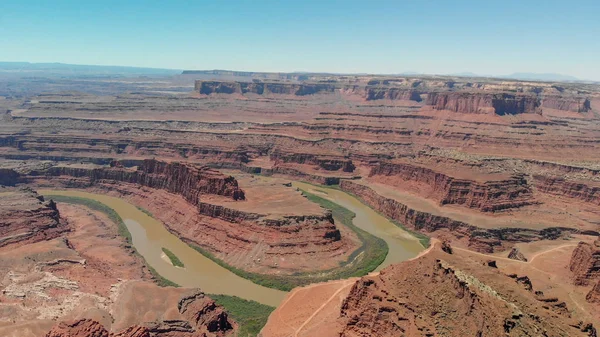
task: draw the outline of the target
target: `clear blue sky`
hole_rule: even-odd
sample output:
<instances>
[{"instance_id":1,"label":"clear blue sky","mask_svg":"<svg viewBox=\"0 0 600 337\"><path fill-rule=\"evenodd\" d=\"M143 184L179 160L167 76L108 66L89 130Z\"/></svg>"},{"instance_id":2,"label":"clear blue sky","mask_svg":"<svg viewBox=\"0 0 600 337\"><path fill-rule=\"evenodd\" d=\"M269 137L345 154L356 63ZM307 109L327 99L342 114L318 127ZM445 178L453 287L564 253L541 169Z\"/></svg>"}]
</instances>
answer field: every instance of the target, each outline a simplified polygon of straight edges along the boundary
<instances>
[{"instance_id":1,"label":"clear blue sky","mask_svg":"<svg viewBox=\"0 0 600 337\"><path fill-rule=\"evenodd\" d=\"M172 1L132 0L111 1L79 0L32 1L28 0L0 0L0 61L56 62L82 64L117 65L185 69L225 69L267 71L303 71L397 73L408 71L442 74L468 71L483 74L497 75L518 72L548 72L572 75L580 78L600 80L600 0L502 0L463 1L459 0L387 1L282 0L278 1L256 0L251 1L219 0Z\"/></svg>"}]
</instances>

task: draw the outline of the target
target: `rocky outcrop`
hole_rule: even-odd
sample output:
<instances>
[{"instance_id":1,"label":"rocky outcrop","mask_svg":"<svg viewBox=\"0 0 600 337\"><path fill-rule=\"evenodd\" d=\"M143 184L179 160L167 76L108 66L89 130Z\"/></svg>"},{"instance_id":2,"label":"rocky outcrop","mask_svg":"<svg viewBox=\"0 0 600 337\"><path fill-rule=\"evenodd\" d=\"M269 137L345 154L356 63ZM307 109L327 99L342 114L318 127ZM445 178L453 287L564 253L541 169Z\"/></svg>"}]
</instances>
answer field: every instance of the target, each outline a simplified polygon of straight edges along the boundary
<instances>
[{"instance_id":1,"label":"rocky outcrop","mask_svg":"<svg viewBox=\"0 0 600 337\"><path fill-rule=\"evenodd\" d=\"M128 328L118 333L114 334L113 334L109 337L151 337L149 329L146 327L136 325Z\"/></svg>"},{"instance_id":2,"label":"rocky outcrop","mask_svg":"<svg viewBox=\"0 0 600 337\"><path fill-rule=\"evenodd\" d=\"M413 209L395 200L381 196L372 189L364 185L347 180L343 180L339 183L341 189L356 196L365 203L386 216L400 223L409 228L423 232L433 232L444 229L449 231L456 239L468 239L469 248L476 251L490 253L505 250L505 243L528 242L544 239L557 239L562 232L577 231L566 228L548 228L540 231L536 230L519 228L508 228L486 229L477 227L471 224L445 217Z\"/></svg>"},{"instance_id":3,"label":"rocky outcrop","mask_svg":"<svg viewBox=\"0 0 600 337\"><path fill-rule=\"evenodd\" d=\"M402 163L382 162L371 169L369 176L387 176L424 185L420 190L425 193L429 191L428 197L438 201L440 205L449 204L455 204L490 212L506 209L515 208L535 203L531 189L526 179L520 175L514 175L508 179L480 182L464 179L455 178L428 168Z\"/></svg>"},{"instance_id":4,"label":"rocky outcrop","mask_svg":"<svg viewBox=\"0 0 600 337\"><path fill-rule=\"evenodd\" d=\"M422 102L421 94L418 90L412 89L395 88L383 87L377 87L367 86L365 89L365 99L368 101L384 99L391 100L398 100Z\"/></svg>"},{"instance_id":5,"label":"rocky outcrop","mask_svg":"<svg viewBox=\"0 0 600 337\"><path fill-rule=\"evenodd\" d=\"M18 181L19 177L19 173L11 169L0 168L0 187L1 185L8 186L14 186Z\"/></svg>"},{"instance_id":6,"label":"rocky outcrop","mask_svg":"<svg viewBox=\"0 0 600 337\"><path fill-rule=\"evenodd\" d=\"M50 330L46 335L46 337L109 337L109 333L101 324L96 321L89 319L82 319L77 321L65 322L61 322Z\"/></svg>"},{"instance_id":7,"label":"rocky outcrop","mask_svg":"<svg viewBox=\"0 0 600 337\"><path fill-rule=\"evenodd\" d=\"M598 281L592 290L585 296L585 300L591 303L600 303L600 280L598 280Z\"/></svg>"},{"instance_id":8,"label":"rocky outcrop","mask_svg":"<svg viewBox=\"0 0 600 337\"><path fill-rule=\"evenodd\" d=\"M65 166L58 166L49 168L46 173L49 176L69 176L77 178L87 178L90 185L104 180L108 180L131 183L158 189L163 189L182 196L190 203L198 206L201 194L215 194L230 197L235 200L245 200L244 191L238 187L237 181L231 176L226 176L217 171L206 167L174 162L170 163L149 159L144 161L135 169L126 169L117 165L110 167L96 168Z\"/></svg>"},{"instance_id":9,"label":"rocky outcrop","mask_svg":"<svg viewBox=\"0 0 600 337\"><path fill-rule=\"evenodd\" d=\"M592 303L600 303L600 279L595 285L588 293L586 296L586 301Z\"/></svg>"},{"instance_id":10,"label":"rocky outcrop","mask_svg":"<svg viewBox=\"0 0 600 337\"><path fill-rule=\"evenodd\" d=\"M179 302L177 308L182 319L160 320L149 322L141 322L142 325L133 325L119 332L109 333L106 328L96 321L89 319L82 319L74 321L64 321L57 324L47 333L45 337L221 337L229 335L237 330L237 323L228 317L228 313L211 299L198 290L193 290L189 293L184 295Z\"/></svg>"},{"instance_id":11,"label":"rocky outcrop","mask_svg":"<svg viewBox=\"0 0 600 337\"><path fill-rule=\"evenodd\" d=\"M319 168L329 171L333 171L354 172L355 167L351 160L346 158L335 156L316 155L311 153L298 153L276 150L270 154L270 158L274 163L276 165L283 163L293 163L315 165Z\"/></svg>"},{"instance_id":12,"label":"rocky outcrop","mask_svg":"<svg viewBox=\"0 0 600 337\"><path fill-rule=\"evenodd\" d=\"M559 336L563 335L586 336L578 326L572 326L567 312L551 312L541 308L532 291L523 288L521 284L511 282L494 268L473 268L460 257L453 259L451 255L445 255L446 260L438 253L434 256L427 256L413 261L409 261L384 269L378 276L364 277L355 283L342 305L340 317L336 322L342 325L339 336L351 337L360 336L520 336L535 335L542 331L547 331L547 336Z\"/></svg>"},{"instance_id":13,"label":"rocky outcrop","mask_svg":"<svg viewBox=\"0 0 600 337\"><path fill-rule=\"evenodd\" d=\"M597 240L591 244L584 242L580 242L572 254L569 266L575 285L588 285L600 279L600 240Z\"/></svg>"},{"instance_id":14,"label":"rocky outcrop","mask_svg":"<svg viewBox=\"0 0 600 337\"><path fill-rule=\"evenodd\" d=\"M178 310L189 322L193 322L197 328L200 328L209 332L220 336L225 335L234 329L234 322L229 319L228 314L222 307L216 304L214 300L210 299L201 292L197 291L197 292L183 296L178 305Z\"/></svg>"},{"instance_id":15,"label":"rocky outcrop","mask_svg":"<svg viewBox=\"0 0 600 337\"><path fill-rule=\"evenodd\" d=\"M518 248L514 247L513 247L509 253L508 256L509 259L511 259L520 261L527 262L527 258L522 254Z\"/></svg>"},{"instance_id":16,"label":"rocky outcrop","mask_svg":"<svg viewBox=\"0 0 600 337\"><path fill-rule=\"evenodd\" d=\"M16 189L11 191L0 193L0 247L16 244L21 245L28 243L32 243L55 238L68 230L68 226L61 221L56 205L52 200L46 201L34 191L29 189Z\"/></svg>"},{"instance_id":17,"label":"rocky outcrop","mask_svg":"<svg viewBox=\"0 0 600 337\"><path fill-rule=\"evenodd\" d=\"M427 96L425 104L429 105L438 110L448 110L461 113L480 114L513 115L526 113L541 114L540 101L536 96L519 94L505 93L469 92L430 92Z\"/></svg>"},{"instance_id":18,"label":"rocky outcrop","mask_svg":"<svg viewBox=\"0 0 600 337\"><path fill-rule=\"evenodd\" d=\"M538 175L534 175L532 180L537 191L545 193L574 199L598 205L600 205L600 186L592 186L588 184L576 182L568 181L560 177L555 177Z\"/></svg>"},{"instance_id":19,"label":"rocky outcrop","mask_svg":"<svg viewBox=\"0 0 600 337\"><path fill-rule=\"evenodd\" d=\"M542 107L547 108L566 111L577 112L587 112L591 110L591 104L590 100L586 97L555 96L549 95L544 95L542 102Z\"/></svg>"}]
</instances>

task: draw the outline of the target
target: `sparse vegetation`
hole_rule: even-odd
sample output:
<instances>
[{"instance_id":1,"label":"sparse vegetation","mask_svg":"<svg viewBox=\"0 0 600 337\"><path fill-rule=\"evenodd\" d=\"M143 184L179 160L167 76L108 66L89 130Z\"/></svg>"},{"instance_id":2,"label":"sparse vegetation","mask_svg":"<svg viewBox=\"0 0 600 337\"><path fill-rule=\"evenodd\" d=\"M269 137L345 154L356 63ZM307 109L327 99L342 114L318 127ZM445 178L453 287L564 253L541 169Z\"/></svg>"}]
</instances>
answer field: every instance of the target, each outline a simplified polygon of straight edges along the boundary
<instances>
[{"instance_id":1,"label":"sparse vegetation","mask_svg":"<svg viewBox=\"0 0 600 337\"><path fill-rule=\"evenodd\" d=\"M118 230L118 234L123 237L124 237L128 245L132 247L135 254L141 258L153 277L156 284L162 287L166 287L170 286L175 287L179 287L179 285L161 276L155 269L150 266L141 254L140 255L132 244L132 238L130 233L122 219L118 214L118 213L108 206L98 201L92 199L80 197L49 194L44 196L57 202L61 202L80 205L90 208L90 209L104 213L110 220L117 224Z\"/></svg>"},{"instance_id":2,"label":"sparse vegetation","mask_svg":"<svg viewBox=\"0 0 600 337\"><path fill-rule=\"evenodd\" d=\"M170 260L174 267L185 267L183 262L171 251L168 249L163 247L162 250L167 256Z\"/></svg>"},{"instance_id":3,"label":"sparse vegetation","mask_svg":"<svg viewBox=\"0 0 600 337\"><path fill-rule=\"evenodd\" d=\"M143 213L149 216L149 217L153 217L152 213L150 212L146 209L142 207L138 206L135 207Z\"/></svg>"},{"instance_id":4,"label":"sparse vegetation","mask_svg":"<svg viewBox=\"0 0 600 337\"><path fill-rule=\"evenodd\" d=\"M209 294L208 296L214 300L218 304L224 307L234 320L240 324L240 328L238 332L238 337L255 337L265 325L270 314L275 308L270 306L264 305L257 302L243 299L236 296L221 295Z\"/></svg>"}]
</instances>

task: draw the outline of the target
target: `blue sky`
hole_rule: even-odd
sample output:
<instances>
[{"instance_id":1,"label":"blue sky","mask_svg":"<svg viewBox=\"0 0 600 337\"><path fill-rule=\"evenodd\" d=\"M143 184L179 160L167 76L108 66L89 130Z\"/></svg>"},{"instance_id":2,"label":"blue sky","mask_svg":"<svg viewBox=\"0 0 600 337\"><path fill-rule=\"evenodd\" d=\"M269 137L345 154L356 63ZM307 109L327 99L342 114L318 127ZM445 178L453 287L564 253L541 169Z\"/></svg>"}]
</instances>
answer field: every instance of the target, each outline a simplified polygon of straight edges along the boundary
<instances>
[{"instance_id":1,"label":"blue sky","mask_svg":"<svg viewBox=\"0 0 600 337\"><path fill-rule=\"evenodd\" d=\"M117 65L185 69L226 69L264 71L300 71L398 73L408 71L437 74L464 72L498 75L516 72L561 73L584 79L600 80L600 0L579 1L529 0L489 0L467 1L456 0L388 1L281 0L227 1L158 1L124 0L120 1L56 0L52 1L0 0L0 61L56 62L82 64Z\"/></svg>"}]
</instances>

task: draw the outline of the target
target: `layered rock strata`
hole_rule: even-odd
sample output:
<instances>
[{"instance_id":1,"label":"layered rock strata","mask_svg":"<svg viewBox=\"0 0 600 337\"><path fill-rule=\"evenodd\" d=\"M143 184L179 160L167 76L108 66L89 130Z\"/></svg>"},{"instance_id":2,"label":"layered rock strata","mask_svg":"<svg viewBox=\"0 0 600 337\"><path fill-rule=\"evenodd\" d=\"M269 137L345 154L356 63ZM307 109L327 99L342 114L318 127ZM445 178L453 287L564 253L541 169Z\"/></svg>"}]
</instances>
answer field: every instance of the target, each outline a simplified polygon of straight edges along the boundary
<instances>
[{"instance_id":1,"label":"layered rock strata","mask_svg":"<svg viewBox=\"0 0 600 337\"><path fill-rule=\"evenodd\" d=\"M435 109L440 110L448 110L461 113L478 114L512 115L528 113L533 114L541 114L541 104L539 98L533 95L528 95L504 93L470 92L432 92L427 95L425 104L431 106Z\"/></svg>"},{"instance_id":2,"label":"layered rock strata","mask_svg":"<svg viewBox=\"0 0 600 337\"><path fill-rule=\"evenodd\" d=\"M408 228L424 232L433 232L441 230L445 230L459 240L464 239L468 240L469 248L477 251L489 253L506 249L508 244L519 242L529 242L542 239L557 239L563 231L577 231L566 228L549 228L542 230L538 230L518 228L504 228L490 229L480 228L464 222L413 209L393 199L387 198L378 194L372 189L366 186L343 179L340 183L341 189L358 197L368 205L392 219L401 223Z\"/></svg>"},{"instance_id":3,"label":"layered rock strata","mask_svg":"<svg viewBox=\"0 0 600 337\"><path fill-rule=\"evenodd\" d=\"M533 175L533 183L537 191L553 195L565 197L598 205L600 205L600 186L594 186L587 183L577 182L565 180L564 178L552 176Z\"/></svg>"},{"instance_id":4,"label":"layered rock strata","mask_svg":"<svg viewBox=\"0 0 600 337\"><path fill-rule=\"evenodd\" d=\"M587 112L591 110L591 104L590 100L586 97L575 97L553 96L548 95L543 97L542 104L542 108L547 108L566 111L577 112Z\"/></svg>"},{"instance_id":5,"label":"layered rock strata","mask_svg":"<svg viewBox=\"0 0 600 337\"><path fill-rule=\"evenodd\" d=\"M56 166L47 170L46 174L52 176L70 176L78 178L88 178L91 184L103 180L111 180L136 184L153 188L162 189L182 196L189 202L195 205L199 204L201 194L215 194L230 197L235 200L241 200L245 198L244 191L238 187L237 181L232 176L226 176L215 170L205 167L189 164L161 162L153 159L146 159L134 170L126 169L115 165L109 168L82 168L70 166Z\"/></svg>"},{"instance_id":6,"label":"layered rock strata","mask_svg":"<svg viewBox=\"0 0 600 337\"><path fill-rule=\"evenodd\" d=\"M227 202L240 202L240 196L245 196L234 178L223 175L212 169L202 168L198 171L188 164L162 164L148 161L134 169L115 167L93 167L63 166L50 168L46 175L42 172L35 176L28 176L24 178L34 184L91 189L93 191L111 191L137 205L147 209L171 231L184 241L194 246L201 247L226 262L249 271L264 273L271 273L276 269L278 273L290 274L295 272L335 268L347 257L356 246L351 235L342 236L329 211L321 210L316 214L287 214L278 215L264 214L239 209Z\"/></svg>"},{"instance_id":7,"label":"layered rock strata","mask_svg":"<svg viewBox=\"0 0 600 337\"><path fill-rule=\"evenodd\" d=\"M455 178L428 168L402 163L382 162L371 169L369 176L384 176L398 178L404 181L416 182L425 186L422 190L430 191L428 197L438 201L440 205L455 204L490 212L529 205L535 203L531 188L523 176L516 175L504 180L479 182L472 180Z\"/></svg>"},{"instance_id":8,"label":"layered rock strata","mask_svg":"<svg viewBox=\"0 0 600 337\"><path fill-rule=\"evenodd\" d=\"M333 171L354 172L355 167L351 160L346 158L340 158L336 156L320 156L309 153L299 153L276 150L270 153L270 160L276 165L283 163L291 163L315 165L319 168L329 171Z\"/></svg>"},{"instance_id":9,"label":"layered rock strata","mask_svg":"<svg viewBox=\"0 0 600 337\"><path fill-rule=\"evenodd\" d=\"M588 285L600 279L600 240L597 240L593 243L580 242L572 254L569 266L570 271L572 272L573 280L576 285Z\"/></svg>"},{"instance_id":10,"label":"layered rock strata","mask_svg":"<svg viewBox=\"0 0 600 337\"><path fill-rule=\"evenodd\" d=\"M588 336L591 329L580 328L575 321L570 319L568 312L557 310L553 312L545 310L531 291L514 282L493 268L482 269L465 261L436 253L429 256L395 265L385 269L377 276L364 277L355 283L341 307L341 314L338 323L343 324L338 336L397 336L521 336L541 333L548 336Z\"/></svg>"},{"instance_id":11,"label":"layered rock strata","mask_svg":"<svg viewBox=\"0 0 600 337\"><path fill-rule=\"evenodd\" d=\"M512 248L508 255L508 258L511 259L520 261L527 262L527 259L518 248L514 247L515 248Z\"/></svg>"},{"instance_id":12,"label":"layered rock strata","mask_svg":"<svg viewBox=\"0 0 600 337\"><path fill-rule=\"evenodd\" d=\"M212 81L196 80L194 90L199 93L204 95L217 94L248 94L248 93L260 95L277 94L300 96L319 94L332 94L336 92L340 92L349 95L354 95L362 98L367 101L380 100L396 100L421 102L421 93L417 90L409 88L398 88L386 86L372 85L353 85L330 83L316 83L264 82L260 81L248 82L226 81Z\"/></svg>"},{"instance_id":13,"label":"layered rock strata","mask_svg":"<svg viewBox=\"0 0 600 337\"><path fill-rule=\"evenodd\" d=\"M600 303L600 279L588 293L586 296L586 301L592 303Z\"/></svg>"},{"instance_id":14,"label":"layered rock strata","mask_svg":"<svg viewBox=\"0 0 600 337\"><path fill-rule=\"evenodd\" d=\"M0 192L0 247L11 245L22 245L51 239L59 236L66 231L68 231L68 227L65 223L61 222L58 209L53 201L45 201L43 197L38 195L35 191L27 189L14 189L6 192Z\"/></svg>"}]
</instances>

